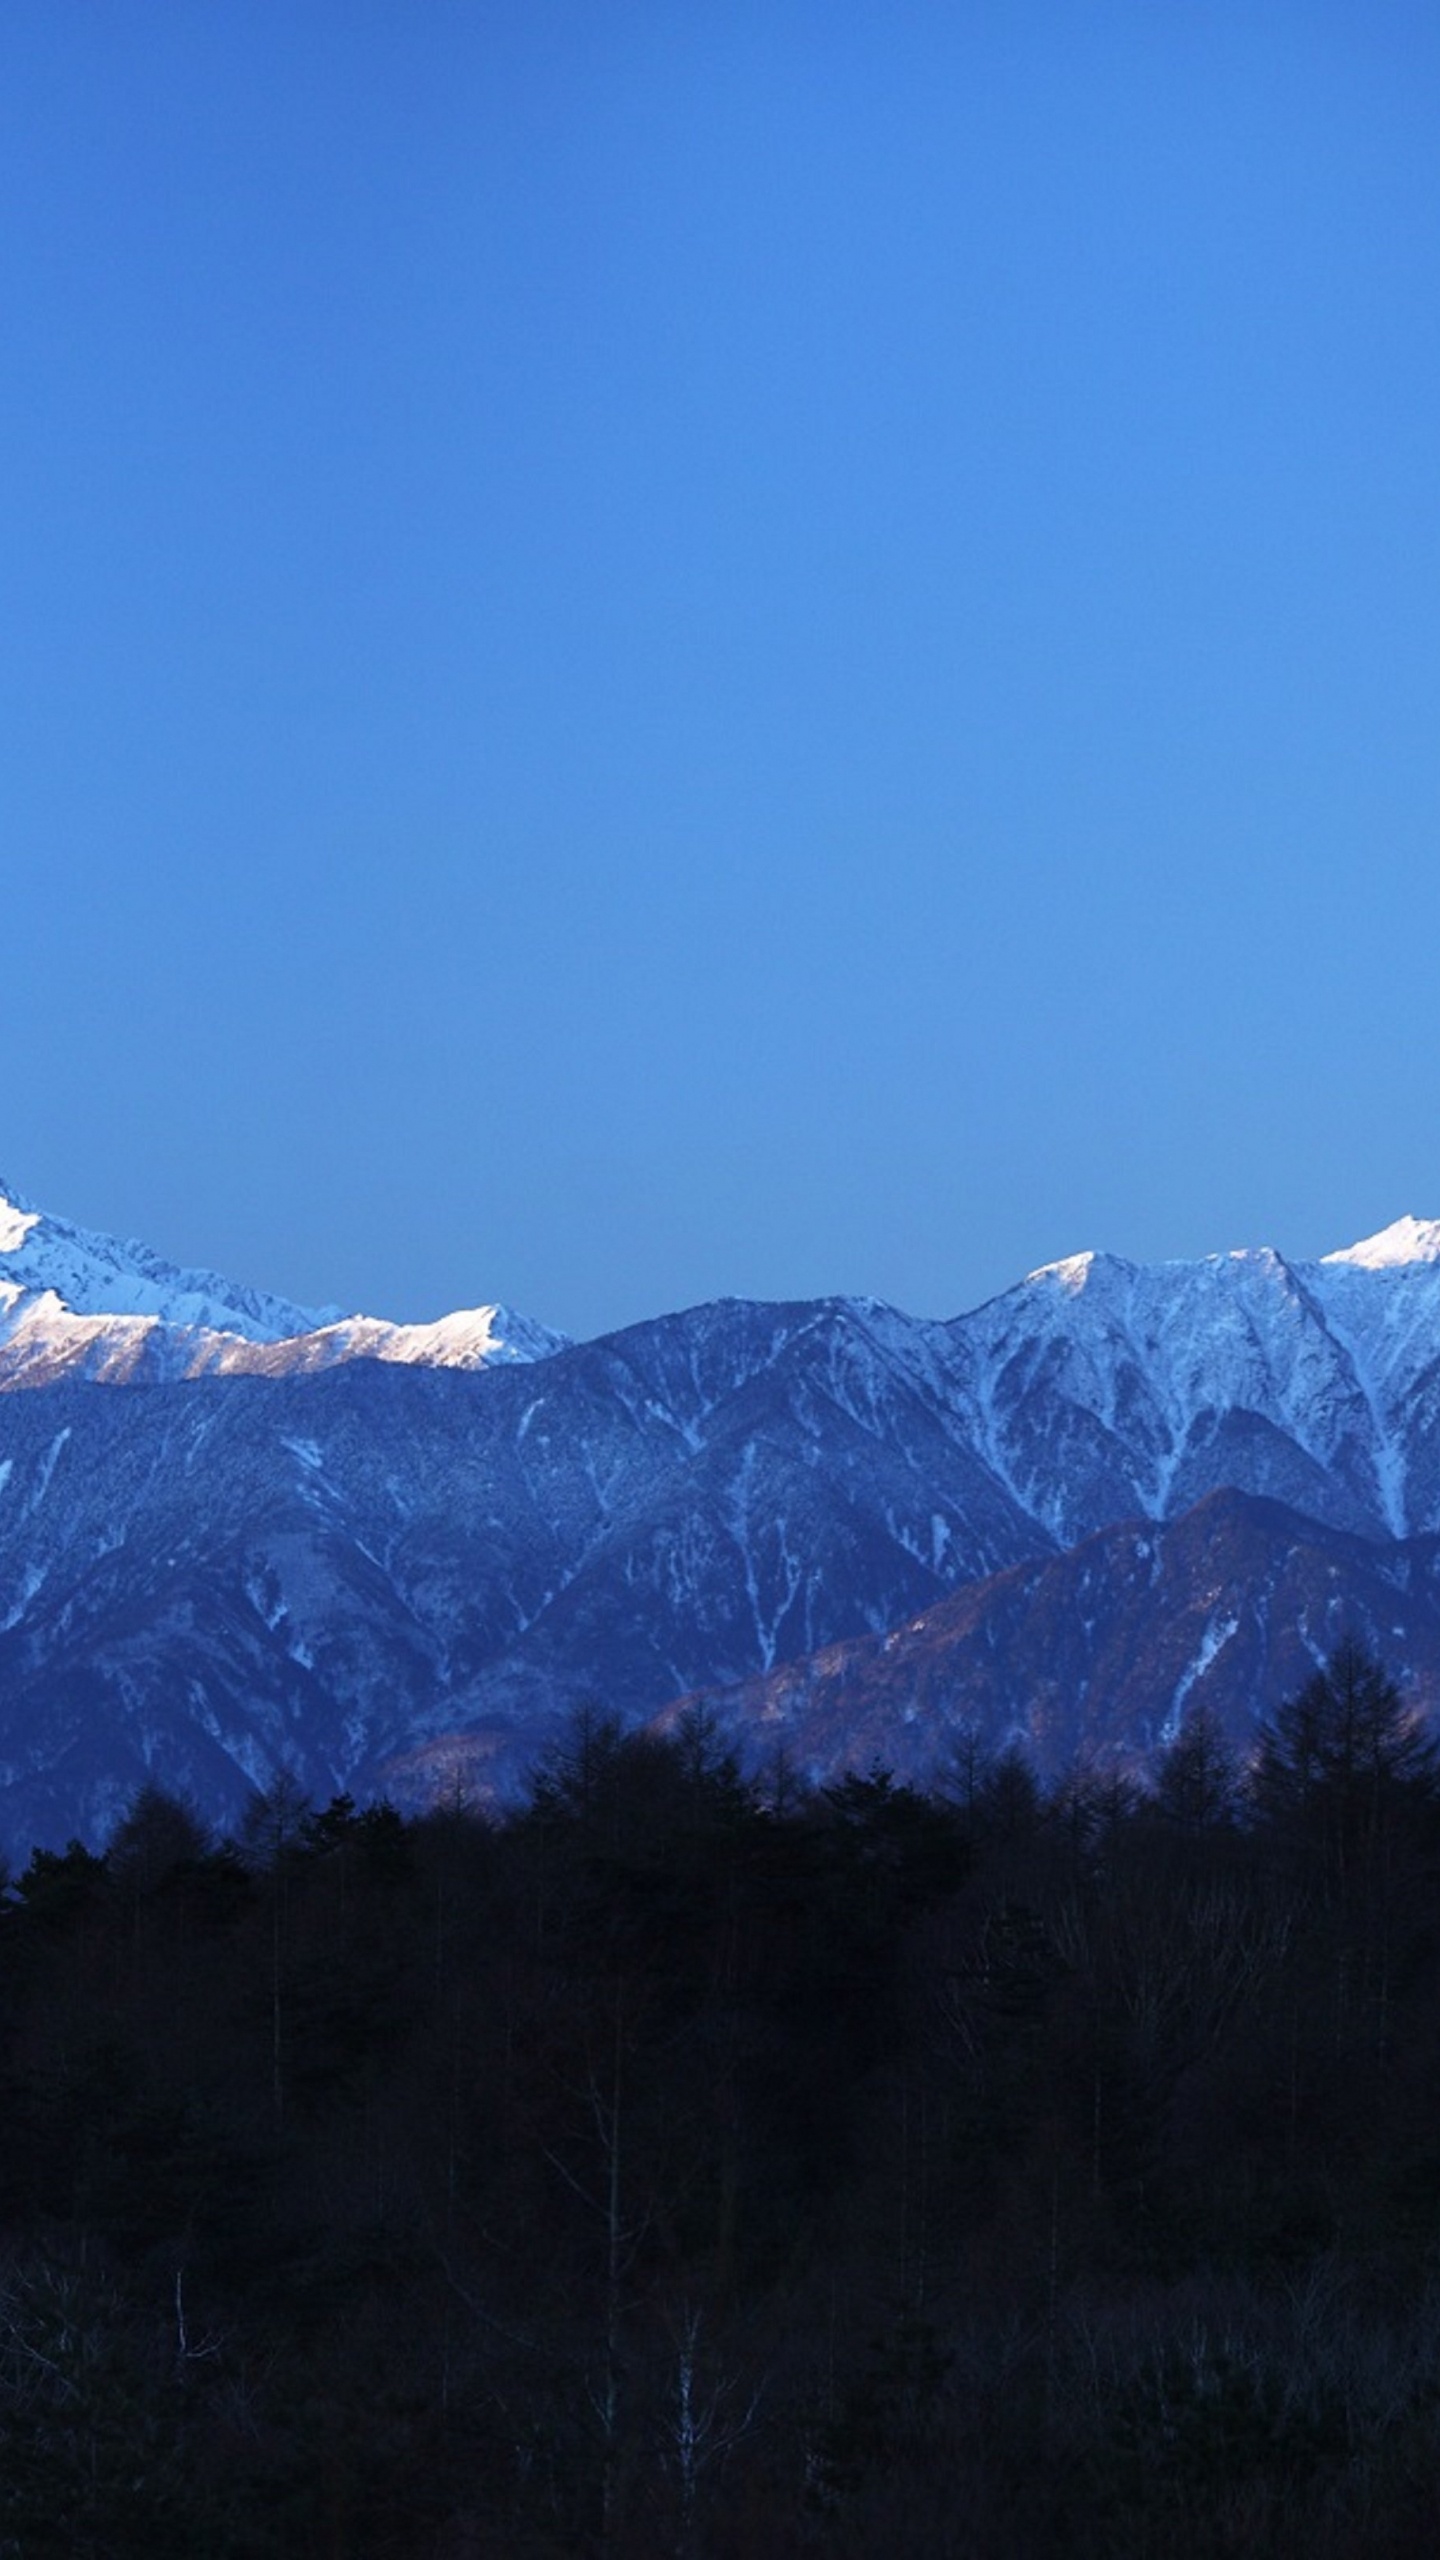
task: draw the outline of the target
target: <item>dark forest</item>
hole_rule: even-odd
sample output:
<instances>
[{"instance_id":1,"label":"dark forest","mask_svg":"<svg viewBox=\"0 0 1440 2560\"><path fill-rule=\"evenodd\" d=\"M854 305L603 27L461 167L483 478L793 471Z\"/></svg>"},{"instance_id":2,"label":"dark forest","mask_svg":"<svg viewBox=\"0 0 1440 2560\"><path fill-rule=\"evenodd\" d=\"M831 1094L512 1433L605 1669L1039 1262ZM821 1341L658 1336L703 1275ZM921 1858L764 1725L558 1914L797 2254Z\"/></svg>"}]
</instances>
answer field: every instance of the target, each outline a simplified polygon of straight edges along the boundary
<instances>
[{"instance_id":1,"label":"dark forest","mask_svg":"<svg viewBox=\"0 0 1440 2560\"><path fill-rule=\"evenodd\" d=\"M291 2560L771 2560L771 2555L1291 2555L1323 2560L1430 2552L1440 2534L1440 1799L1434 1750L1381 1668L1348 1646L1266 1728L1246 1771L1202 1716L1169 1744L1148 1787L1081 1772L1047 1795L1019 1757L966 1746L925 1795L875 1769L811 1792L779 1760L748 1782L702 1713L659 1740L585 1710L509 1816L309 1805L285 1779L255 1798L239 1839L216 1844L187 1806L147 1789L101 1854L37 1850L0 1907L0 2552L24 2560Z\"/></svg>"}]
</instances>

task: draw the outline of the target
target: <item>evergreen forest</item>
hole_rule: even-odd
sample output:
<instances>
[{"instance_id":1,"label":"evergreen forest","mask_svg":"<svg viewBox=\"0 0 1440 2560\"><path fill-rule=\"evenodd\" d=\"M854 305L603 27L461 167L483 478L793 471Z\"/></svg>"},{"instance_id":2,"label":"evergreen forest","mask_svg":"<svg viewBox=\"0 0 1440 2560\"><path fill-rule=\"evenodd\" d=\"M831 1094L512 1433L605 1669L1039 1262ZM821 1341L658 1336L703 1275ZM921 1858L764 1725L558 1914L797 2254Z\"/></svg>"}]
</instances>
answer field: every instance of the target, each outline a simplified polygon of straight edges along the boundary
<instances>
[{"instance_id":1,"label":"evergreen forest","mask_svg":"<svg viewBox=\"0 0 1440 2560\"><path fill-rule=\"evenodd\" d=\"M1440 2544L1440 1791L1434 1747L1381 1666L1349 1644L1273 1719L1244 1770L1203 1714L1168 1743L1147 1786L1082 1771L1046 1793L1022 1758L965 1742L926 1794L877 1769L811 1791L778 1759L751 1782L700 1712L660 1739L583 1710L510 1815L309 1804L286 1778L255 1797L237 1839L216 1843L187 1805L147 1788L104 1851L37 1849L0 1904L0 2543L5 2560L801 2560L1026 2560L1212 2560L1222 2554L1393 2560Z\"/></svg>"}]
</instances>

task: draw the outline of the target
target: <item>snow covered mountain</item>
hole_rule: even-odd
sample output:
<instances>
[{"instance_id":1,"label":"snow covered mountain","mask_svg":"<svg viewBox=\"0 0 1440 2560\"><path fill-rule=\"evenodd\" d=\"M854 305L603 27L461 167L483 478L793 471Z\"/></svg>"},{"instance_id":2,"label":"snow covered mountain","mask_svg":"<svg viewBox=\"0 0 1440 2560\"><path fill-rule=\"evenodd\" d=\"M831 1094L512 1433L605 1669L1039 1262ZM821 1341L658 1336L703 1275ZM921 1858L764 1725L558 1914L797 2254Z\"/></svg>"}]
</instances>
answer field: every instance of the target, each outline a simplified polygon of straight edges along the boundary
<instances>
[{"instance_id":1,"label":"snow covered mountain","mask_svg":"<svg viewBox=\"0 0 1440 2560\"><path fill-rule=\"evenodd\" d=\"M315 1370L358 1357L469 1369L498 1361L539 1359L563 1345L564 1337L495 1305L449 1315L436 1324L405 1326L343 1313L339 1308L306 1309L207 1272L178 1269L135 1240L124 1243L44 1214L0 1179L0 1387L48 1385L66 1374L122 1383L224 1372L276 1375Z\"/></svg>"},{"instance_id":2,"label":"snow covered mountain","mask_svg":"<svg viewBox=\"0 0 1440 2560\"><path fill-rule=\"evenodd\" d=\"M1440 1698L1429 1541L1440 1536L1440 1228L1409 1220L1322 1262L1290 1265L1268 1250L1148 1268L1095 1254L1053 1265L952 1323L917 1321L872 1301L720 1302L578 1346L492 1310L412 1328L293 1307L41 1217L10 1195L0 1220L0 1392L0 1450L0 1832L14 1850L106 1825L146 1773L188 1788L221 1820L283 1760L316 1792L511 1788L576 1698L590 1694L641 1721L684 1692L718 1693L758 1751L785 1725L800 1757L823 1769L874 1751L916 1770L942 1755L955 1716L1027 1733L1043 1753L1160 1734L1200 1689L1238 1724L1271 1704L1355 1614L1426 1697ZM1208 1502L1228 1502L1222 1559ZM1237 1609L1255 1641L1222 1632Z\"/></svg>"},{"instance_id":3,"label":"snow covered mountain","mask_svg":"<svg viewBox=\"0 0 1440 2560\"><path fill-rule=\"evenodd\" d=\"M1314 1263L1288 1263L1270 1249L1148 1267L1093 1253L1047 1267L948 1329L967 1360L979 1448L1017 1499L1063 1545L1126 1513L1165 1518L1223 1483L1271 1496L1340 1526L1398 1536L1440 1527L1440 1228L1407 1218L1358 1245Z\"/></svg>"}]
</instances>

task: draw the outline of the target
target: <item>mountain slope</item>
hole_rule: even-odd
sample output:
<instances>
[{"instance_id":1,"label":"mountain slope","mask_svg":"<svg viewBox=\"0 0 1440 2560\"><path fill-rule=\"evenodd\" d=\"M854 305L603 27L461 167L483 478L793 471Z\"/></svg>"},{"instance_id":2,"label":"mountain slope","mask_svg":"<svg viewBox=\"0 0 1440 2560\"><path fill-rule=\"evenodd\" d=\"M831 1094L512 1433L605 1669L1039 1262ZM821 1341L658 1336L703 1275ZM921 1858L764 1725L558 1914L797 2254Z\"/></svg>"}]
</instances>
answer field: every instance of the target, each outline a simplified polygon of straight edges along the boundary
<instances>
[{"instance_id":1,"label":"mountain slope","mask_svg":"<svg viewBox=\"0 0 1440 2560\"><path fill-rule=\"evenodd\" d=\"M705 1687L697 1695L750 1758L783 1749L794 1768L825 1779L877 1757L906 1779L927 1779L969 1730L993 1747L1019 1743L1048 1779L1080 1760L1132 1762L1174 1737L1187 1713L1209 1708L1243 1748L1261 1715L1295 1692L1348 1633L1374 1652L1413 1696L1440 1702L1440 1536L1398 1541L1357 1538L1260 1497L1219 1490L1164 1525L1130 1520L1096 1532L1070 1550L968 1585L887 1634L853 1638L727 1688ZM679 1700L656 1721L664 1730L691 1700Z\"/></svg>"},{"instance_id":2,"label":"mountain slope","mask_svg":"<svg viewBox=\"0 0 1440 2560\"><path fill-rule=\"evenodd\" d=\"M230 1762L226 1817L260 1769L286 1757L315 1789L375 1787L386 1764L442 1727L483 1733L498 1774L514 1783L570 1699L597 1689L634 1718L679 1689L911 1611L942 1588L951 1551L982 1571L1045 1543L964 1446L852 1334L847 1313L747 1309L707 1326L676 1318L527 1367L456 1374L360 1361L312 1377L207 1378L120 1392L89 1382L0 1401L0 1777L12 1830L55 1818L42 1774L64 1760L63 1797L93 1830L151 1766L217 1795L212 1743ZM181 1736L193 1723L207 1736L203 1767L188 1768Z\"/></svg>"}]
</instances>

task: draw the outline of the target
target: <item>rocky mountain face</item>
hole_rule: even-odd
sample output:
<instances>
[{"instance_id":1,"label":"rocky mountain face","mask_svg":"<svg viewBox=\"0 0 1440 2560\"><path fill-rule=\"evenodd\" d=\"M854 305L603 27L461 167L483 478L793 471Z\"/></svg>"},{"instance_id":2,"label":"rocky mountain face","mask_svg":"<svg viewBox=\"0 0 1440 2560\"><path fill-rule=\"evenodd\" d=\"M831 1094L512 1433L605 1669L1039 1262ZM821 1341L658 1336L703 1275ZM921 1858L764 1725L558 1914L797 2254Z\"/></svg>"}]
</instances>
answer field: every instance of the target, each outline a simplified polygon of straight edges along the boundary
<instances>
[{"instance_id":1,"label":"rocky mountain face","mask_svg":"<svg viewBox=\"0 0 1440 2560\"><path fill-rule=\"evenodd\" d=\"M821 1773L875 1755L919 1775L944 1757L956 1721L1027 1736L1050 1767L1077 1747L1143 1748L1202 1695L1239 1727L1278 1698L1352 1622L1426 1698L1440 1697L1431 1547L1440 1534L1440 1229L1407 1222L1327 1262L1292 1266L1268 1251L1147 1269L1098 1255L1052 1266L951 1324L916 1321L868 1300L705 1306L579 1346L493 1308L417 1328L296 1308L48 1219L11 1197L0 1206L0 1835L22 1856L32 1841L100 1835L146 1774L191 1791L222 1822L283 1762L316 1794L509 1790L581 1696L643 1721L686 1692L713 1695L755 1756L779 1740Z\"/></svg>"},{"instance_id":2,"label":"rocky mountain face","mask_svg":"<svg viewBox=\"0 0 1440 2560\"><path fill-rule=\"evenodd\" d=\"M1296 1693L1346 1634L1391 1668L1424 1704L1440 1703L1440 1538L1363 1539L1258 1496L1217 1490L1171 1521L1116 1523L1067 1550L964 1586L886 1634L844 1639L794 1663L672 1703L655 1722L667 1730L686 1707L701 1703L756 1764L782 1755L795 1771L885 1764L899 1777L923 1784L960 1776L972 1748L1017 1742L1048 1779L1076 1767L1133 1768L1177 1736L1188 1713L1210 1710L1243 1749L1259 1712Z\"/></svg>"}]
</instances>

